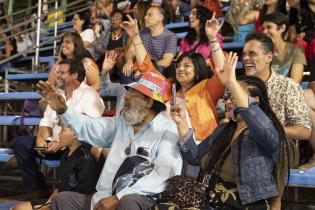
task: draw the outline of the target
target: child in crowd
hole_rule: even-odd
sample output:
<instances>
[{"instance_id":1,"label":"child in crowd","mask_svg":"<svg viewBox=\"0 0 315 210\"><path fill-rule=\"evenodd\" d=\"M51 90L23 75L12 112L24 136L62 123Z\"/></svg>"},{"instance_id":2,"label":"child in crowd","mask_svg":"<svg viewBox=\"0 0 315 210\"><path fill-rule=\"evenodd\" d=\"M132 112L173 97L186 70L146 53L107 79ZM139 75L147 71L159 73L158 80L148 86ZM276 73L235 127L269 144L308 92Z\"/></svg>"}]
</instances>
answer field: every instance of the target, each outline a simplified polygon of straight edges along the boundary
<instances>
[{"instance_id":1,"label":"child in crowd","mask_svg":"<svg viewBox=\"0 0 315 210\"><path fill-rule=\"evenodd\" d=\"M91 146L78 140L77 138L71 129L61 125L62 127L59 136L60 141L64 142L65 145L67 145L62 156L60 160L60 171L59 184L48 200L33 200L25 202L19 203L12 210L23 210L42 209L40 210L57 209L53 206L50 207L50 203L58 193L65 191L72 191L85 194L89 194L92 196L95 190L95 186L99 176L99 172L96 161L90 152ZM82 209L89 209L90 203L87 203L87 205L80 208Z\"/></svg>"}]
</instances>

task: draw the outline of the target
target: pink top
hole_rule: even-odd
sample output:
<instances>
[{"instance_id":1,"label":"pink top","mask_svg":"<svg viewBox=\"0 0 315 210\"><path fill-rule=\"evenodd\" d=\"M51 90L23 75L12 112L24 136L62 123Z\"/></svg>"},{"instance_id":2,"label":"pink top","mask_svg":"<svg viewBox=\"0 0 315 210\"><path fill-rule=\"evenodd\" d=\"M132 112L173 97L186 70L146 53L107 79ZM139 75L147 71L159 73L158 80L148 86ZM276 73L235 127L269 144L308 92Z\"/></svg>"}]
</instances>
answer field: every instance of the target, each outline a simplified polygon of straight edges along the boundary
<instances>
[{"instance_id":1,"label":"pink top","mask_svg":"<svg viewBox=\"0 0 315 210\"><path fill-rule=\"evenodd\" d=\"M206 59L210 57L211 57L210 44L208 43L202 43L196 48L195 52L199 53ZM179 52L182 53L186 52L193 49L196 45L197 44L193 44L191 45L187 42L186 37L185 37L181 39L180 43L180 47ZM222 47L223 45L222 39L222 35L221 34L217 34L217 37L219 41L220 46Z\"/></svg>"}]
</instances>

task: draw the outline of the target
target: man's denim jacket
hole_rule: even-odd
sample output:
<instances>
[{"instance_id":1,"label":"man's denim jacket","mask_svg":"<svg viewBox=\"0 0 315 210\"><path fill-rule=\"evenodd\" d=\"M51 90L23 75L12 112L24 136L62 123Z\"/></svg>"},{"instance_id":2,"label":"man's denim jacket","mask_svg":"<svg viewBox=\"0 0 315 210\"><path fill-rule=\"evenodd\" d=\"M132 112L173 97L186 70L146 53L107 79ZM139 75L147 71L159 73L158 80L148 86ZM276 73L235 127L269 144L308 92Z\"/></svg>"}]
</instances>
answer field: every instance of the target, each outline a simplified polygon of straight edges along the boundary
<instances>
[{"instance_id":1,"label":"man's denim jacket","mask_svg":"<svg viewBox=\"0 0 315 210\"><path fill-rule=\"evenodd\" d=\"M280 148L279 135L272 122L260 108L257 103L253 99L249 97L249 108L243 108L239 107L235 110L235 114L240 114L247 125L247 129L238 140L233 142L231 146L231 151L234 164L236 183L240 198L243 204L246 204L276 196L277 194L277 187L274 179L272 175L273 168L278 157ZM201 159L207 152L212 145L214 140L220 133L226 124L219 125L214 132L201 143L198 146L193 139L193 129L189 130L180 146L181 152L184 159L194 165L199 165Z\"/></svg>"}]
</instances>

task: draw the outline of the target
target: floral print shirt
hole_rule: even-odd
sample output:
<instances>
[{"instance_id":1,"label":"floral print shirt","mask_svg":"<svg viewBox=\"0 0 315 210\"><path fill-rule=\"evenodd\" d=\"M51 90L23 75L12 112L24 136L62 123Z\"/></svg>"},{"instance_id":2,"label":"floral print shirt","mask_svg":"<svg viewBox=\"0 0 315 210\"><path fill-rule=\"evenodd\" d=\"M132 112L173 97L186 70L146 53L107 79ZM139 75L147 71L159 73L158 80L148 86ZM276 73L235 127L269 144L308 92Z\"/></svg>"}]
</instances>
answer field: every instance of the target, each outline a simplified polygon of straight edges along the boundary
<instances>
[{"instance_id":1,"label":"floral print shirt","mask_svg":"<svg viewBox=\"0 0 315 210\"><path fill-rule=\"evenodd\" d=\"M295 82L291 79L284 76L278 74L272 71L270 77L266 82L267 90L270 103L272 109L275 113L279 120L283 126L287 126L302 125L309 129L311 129L312 126L310 118L309 108L306 103L304 98L304 94L302 89L300 85Z\"/></svg>"}]
</instances>

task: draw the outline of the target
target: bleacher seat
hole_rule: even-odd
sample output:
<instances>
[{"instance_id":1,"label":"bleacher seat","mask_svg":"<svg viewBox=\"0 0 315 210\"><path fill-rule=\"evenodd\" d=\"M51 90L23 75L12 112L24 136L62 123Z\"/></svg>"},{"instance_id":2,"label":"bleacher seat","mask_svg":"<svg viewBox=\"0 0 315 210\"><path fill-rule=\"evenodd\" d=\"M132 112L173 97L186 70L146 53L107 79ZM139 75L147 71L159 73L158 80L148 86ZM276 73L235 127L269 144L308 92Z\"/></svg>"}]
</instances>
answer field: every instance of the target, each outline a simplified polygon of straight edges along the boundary
<instances>
[{"instance_id":1,"label":"bleacher seat","mask_svg":"<svg viewBox=\"0 0 315 210\"><path fill-rule=\"evenodd\" d=\"M304 171L297 169L291 169L290 172L289 186L294 186L311 187L315 187L315 167L314 167Z\"/></svg>"},{"instance_id":2,"label":"bleacher seat","mask_svg":"<svg viewBox=\"0 0 315 210\"><path fill-rule=\"evenodd\" d=\"M7 154L3 153L5 154L0 153L0 162L6 162L14 155L10 154ZM2 149L1 147L0 149Z\"/></svg>"},{"instance_id":3,"label":"bleacher seat","mask_svg":"<svg viewBox=\"0 0 315 210\"><path fill-rule=\"evenodd\" d=\"M0 210L11 210L12 208L13 207L18 203L22 201L17 201L13 200L15 201L7 201L0 203Z\"/></svg>"},{"instance_id":4,"label":"bleacher seat","mask_svg":"<svg viewBox=\"0 0 315 210\"><path fill-rule=\"evenodd\" d=\"M48 167L54 168L58 168L60 165L60 161L58 160L52 160L42 159L41 164Z\"/></svg>"},{"instance_id":5,"label":"bleacher seat","mask_svg":"<svg viewBox=\"0 0 315 210\"><path fill-rule=\"evenodd\" d=\"M44 80L48 78L48 73L33 73L29 74L11 74L7 75L5 79L8 80L38 80L42 79Z\"/></svg>"},{"instance_id":6,"label":"bleacher seat","mask_svg":"<svg viewBox=\"0 0 315 210\"><path fill-rule=\"evenodd\" d=\"M302 82L301 85L302 89L307 89L309 85L309 82Z\"/></svg>"},{"instance_id":7,"label":"bleacher seat","mask_svg":"<svg viewBox=\"0 0 315 210\"><path fill-rule=\"evenodd\" d=\"M43 98L36 92L10 92L8 93L0 93L0 101L8 101L17 100L34 99L39 99Z\"/></svg>"},{"instance_id":8,"label":"bleacher seat","mask_svg":"<svg viewBox=\"0 0 315 210\"><path fill-rule=\"evenodd\" d=\"M20 116L0 116L0 125L21 125L21 120ZM24 119L24 125L28 125L30 126L35 125L39 125L41 118L33 117L27 117L25 118Z\"/></svg>"},{"instance_id":9,"label":"bleacher seat","mask_svg":"<svg viewBox=\"0 0 315 210\"><path fill-rule=\"evenodd\" d=\"M180 22L178 23L173 23L167 24L164 26L168 29L171 29L184 28L189 26L189 22Z\"/></svg>"}]
</instances>

